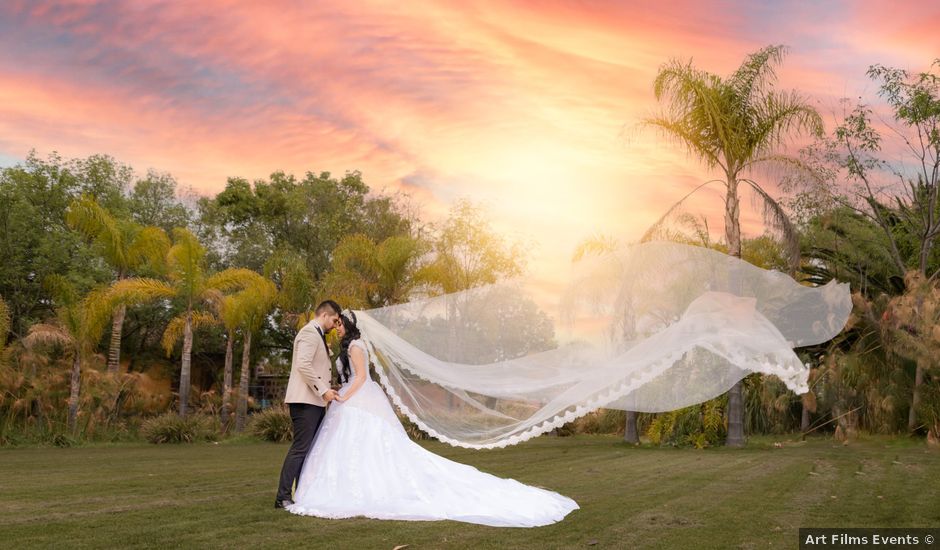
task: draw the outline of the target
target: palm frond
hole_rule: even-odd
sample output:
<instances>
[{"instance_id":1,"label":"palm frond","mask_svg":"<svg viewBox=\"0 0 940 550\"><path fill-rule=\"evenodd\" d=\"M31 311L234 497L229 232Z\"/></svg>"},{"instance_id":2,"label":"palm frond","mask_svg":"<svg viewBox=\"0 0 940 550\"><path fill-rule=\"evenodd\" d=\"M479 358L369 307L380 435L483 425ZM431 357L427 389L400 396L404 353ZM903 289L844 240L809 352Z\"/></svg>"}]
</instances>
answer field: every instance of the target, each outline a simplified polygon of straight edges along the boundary
<instances>
[{"instance_id":1,"label":"palm frond","mask_svg":"<svg viewBox=\"0 0 940 550\"><path fill-rule=\"evenodd\" d=\"M184 332L186 320L186 313L171 319L164 331L161 340L161 345L168 357L171 355L177 343L182 337Z\"/></svg>"},{"instance_id":2,"label":"palm frond","mask_svg":"<svg viewBox=\"0 0 940 550\"><path fill-rule=\"evenodd\" d=\"M640 239L640 242L646 242L652 239L653 237L663 224L672 214L676 209L681 207L682 203L703 187L712 183L726 183L721 180L709 180L699 185L688 193L678 201L671 206L659 219L650 226Z\"/></svg>"},{"instance_id":3,"label":"palm frond","mask_svg":"<svg viewBox=\"0 0 940 550\"><path fill-rule=\"evenodd\" d=\"M242 312L238 307L238 299L237 294L224 295L218 292L219 299L213 302L217 317L228 332L234 331L244 323L241 317Z\"/></svg>"},{"instance_id":4,"label":"palm frond","mask_svg":"<svg viewBox=\"0 0 940 550\"><path fill-rule=\"evenodd\" d=\"M577 262L588 256L599 256L614 251L619 244L616 238L609 235L595 235L581 241L576 247L575 251L572 256L572 261Z\"/></svg>"},{"instance_id":5,"label":"palm frond","mask_svg":"<svg viewBox=\"0 0 940 550\"><path fill-rule=\"evenodd\" d=\"M197 296L200 290L199 286L203 277L203 262L205 254L205 250L196 237L187 229L178 227L173 230L174 242L167 255L167 261L170 277L179 283L183 294L192 297Z\"/></svg>"},{"instance_id":6,"label":"palm frond","mask_svg":"<svg viewBox=\"0 0 940 550\"><path fill-rule=\"evenodd\" d=\"M704 135L698 133L685 122L679 119L672 119L664 116L646 118L643 123L648 126L658 129L664 137L670 138L685 148L688 154L701 157L708 167L718 166L724 168L724 164L719 156L719 151L715 144Z\"/></svg>"},{"instance_id":7,"label":"palm frond","mask_svg":"<svg viewBox=\"0 0 940 550\"><path fill-rule=\"evenodd\" d=\"M80 312L81 317L79 338L83 346L87 348L94 348L100 340L113 315L114 308L120 303L112 293L111 288L105 287L90 291L81 301Z\"/></svg>"},{"instance_id":8,"label":"palm frond","mask_svg":"<svg viewBox=\"0 0 940 550\"><path fill-rule=\"evenodd\" d=\"M772 83L776 80L775 66L781 64L788 50L782 45L769 45L754 53L749 54L743 63L731 76L728 80L730 86L736 91L738 96L743 102L748 103L755 94L762 94L765 90L765 85Z\"/></svg>"},{"instance_id":9,"label":"palm frond","mask_svg":"<svg viewBox=\"0 0 940 550\"><path fill-rule=\"evenodd\" d=\"M26 337L23 340L23 344L26 348L31 350L38 346L49 346L60 345L66 347L71 347L75 341L71 334L60 325L47 323L38 323L31 326Z\"/></svg>"},{"instance_id":10,"label":"palm frond","mask_svg":"<svg viewBox=\"0 0 940 550\"><path fill-rule=\"evenodd\" d=\"M171 242L163 229L151 226L140 228L134 237L128 248L128 256L133 268L146 264L158 269L162 267L166 261Z\"/></svg>"},{"instance_id":11,"label":"palm frond","mask_svg":"<svg viewBox=\"0 0 940 550\"><path fill-rule=\"evenodd\" d=\"M182 338L185 330L186 320L186 312L172 319L168 324L162 335L161 344L167 356L171 355L176 345ZM218 319L214 316L205 312L195 311L191 313L191 329L195 331L200 328L218 324Z\"/></svg>"},{"instance_id":12,"label":"palm frond","mask_svg":"<svg viewBox=\"0 0 940 550\"><path fill-rule=\"evenodd\" d=\"M725 85L717 75L696 69L691 65L691 61L684 63L677 60L672 60L661 68L654 81L654 94L657 100L667 102L668 115L660 118L667 124L663 128L683 141L691 139L686 145L691 149L713 151L714 163L718 164L718 151L730 151L735 136L729 127L727 99L723 91ZM713 160L707 157L703 160Z\"/></svg>"},{"instance_id":13,"label":"palm frond","mask_svg":"<svg viewBox=\"0 0 940 550\"><path fill-rule=\"evenodd\" d=\"M169 284L155 279L134 277L117 281L110 287L111 298L117 303L123 303L129 305L143 303L163 298L170 298L177 295L178 290Z\"/></svg>"},{"instance_id":14,"label":"palm frond","mask_svg":"<svg viewBox=\"0 0 940 550\"><path fill-rule=\"evenodd\" d=\"M767 155L756 157L749 161L744 166L745 169L753 170L762 165L781 168L783 171L795 173L795 176L804 181L808 181L813 183L818 187L825 187L828 183L827 176L816 167L800 158L782 154L767 154ZM772 169L769 173L773 174Z\"/></svg>"},{"instance_id":15,"label":"palm frond","mask_svg":"<svg viewBox=\"0 0 940 550\"><path fill-rule=\"evenodd\" d=\"M244 268L231 268L214 274L207 279L205 285L207 289L215 289L224 292L243 289L250 286L258 284L266 280L262 275L252 270Z\"/></svg>"},{"instance_id":16,"label":"palm frond","mask_svg":"<svg viewBox=\"0 0 940 550\"><path fill-rule=\"evenodd\" d=\"M278 296L277 289L273 282L265 278L260 278L260 280L235 295L235 299L232 305L235 317L249 330L257 330L265 317L275 305Z\"/></svg>"},{"instance_id":17,"label":"palm frond","mask_svg":"<svg viewBox=\"0 0 940 550\"><path fill-rule=\"evenodd\" d=\"M749 151L751 156L765 154L781 144L785 137L793 133L800 133L807 131L812 135L818 136L822 134L824 128L822 118L816 110L807 104L805 98L796 92L778 92L770 91L763 95L760 101L756 103L755 126L748 140L750 144Z\"/></svg>"},{"instance_id":18,"label":"palm frond","mask_svg":"<svg viewBox=\"0 0 940 550\"><path fill-rule=\"evenodd\" d=\"M102 247L105 258L108 262L119 269L127 267L127 259L125 253L125 236L121 226L115 218L96 202L93 197L84 194L82 197L73 201L66 212L66 221L69 226L85 235L89 239L95 241Z\"/></svg>"},{"instance_id":19,"label":"palm frond","mask_svg":"<svg viewBox=\"0 0 940 550\"><path fill-rule=\"evenodd\" d=\"M765 222L781 232L787 253L788 263L791 274L795 274L799 267L800 257L800 249L799 236L783 207L768 194L762 187L752 180L744 179L762 200L764 218Z\"/></svg>"}]
</instances>

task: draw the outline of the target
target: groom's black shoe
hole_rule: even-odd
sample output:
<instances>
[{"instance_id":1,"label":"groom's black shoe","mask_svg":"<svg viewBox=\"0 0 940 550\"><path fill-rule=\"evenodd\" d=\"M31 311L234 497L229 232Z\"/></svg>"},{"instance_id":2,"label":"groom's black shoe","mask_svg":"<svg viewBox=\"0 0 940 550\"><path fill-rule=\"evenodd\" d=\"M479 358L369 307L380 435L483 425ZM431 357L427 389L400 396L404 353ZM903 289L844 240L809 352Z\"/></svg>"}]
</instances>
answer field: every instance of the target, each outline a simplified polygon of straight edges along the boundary
<instances>
[{"instance_id":1,"label":"groom's black shoe","mask_svg":"<svg viewBox=\"0 0 940 550\"><path fill-rule=\"evenodd\" d=\"M276 500L274 505L275 509L280 509L285 508L293 504L293 501L289 499L284 499L282 500Z\"/></svg>"}]
</instances>

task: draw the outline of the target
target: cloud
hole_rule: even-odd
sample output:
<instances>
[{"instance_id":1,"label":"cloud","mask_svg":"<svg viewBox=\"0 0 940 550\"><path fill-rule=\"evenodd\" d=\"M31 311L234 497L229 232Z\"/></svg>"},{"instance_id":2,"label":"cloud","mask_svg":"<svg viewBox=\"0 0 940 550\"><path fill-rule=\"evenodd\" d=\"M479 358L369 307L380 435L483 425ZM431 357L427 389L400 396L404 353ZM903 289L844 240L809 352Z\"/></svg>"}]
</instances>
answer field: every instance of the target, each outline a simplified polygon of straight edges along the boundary
<instances>
[{"instance_id":1,"label":"cloud","mask_svg":"<svg viewBox=\"0 0 940 550\"><path fill-rule=\"evenodd\" d=\"M473 1L457 3L420 0L403 4L379 0L245 3L223 1L165 2L140 1L5 2L0 9L0 155L22 158L30 148L76 156L106 152L140 168L167 170L204 193L218 192L228 176L263 177L280 168L289 172L361 170L371 187L408 190L430 218L443 214L454 197L467 196L490 203L502 231L529 231L540 241L569 244L598 230L636 237L670 205L711 174L670 143L635 125L656 107L650 86L659 65L672 57L693 58L697 66L726 75L749 53L768 43L787 43L792 51L780 73L780 87L803 90L826 111L839 96L873 92L863 72L873 62L926 65L938 49L935 7L906 8L870 1L863 10L850 3L805 4L689 1L648 5L626 2ZM714 212L714 205L702 203L702 211Z\"/></svg>"}]
</instances>

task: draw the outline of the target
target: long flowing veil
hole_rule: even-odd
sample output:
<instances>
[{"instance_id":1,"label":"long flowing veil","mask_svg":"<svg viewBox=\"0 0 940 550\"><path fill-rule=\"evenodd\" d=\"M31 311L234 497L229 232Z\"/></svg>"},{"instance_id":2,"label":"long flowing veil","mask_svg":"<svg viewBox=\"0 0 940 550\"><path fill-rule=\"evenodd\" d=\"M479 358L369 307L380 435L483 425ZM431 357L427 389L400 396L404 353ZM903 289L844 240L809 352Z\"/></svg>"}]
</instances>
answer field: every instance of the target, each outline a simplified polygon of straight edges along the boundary
<instances>
[{"instance_id":1,"label":"long flowing veil","mask_svg":"<svg viewBox=\"0 0 940 550\"><path fill-rule=\"evenodd\" d=\"M528 277L358 313L360 328L371 349L379 379L396 406L419 427L441 441L467 448L492 448L520 443L601 407L644 412L669 411L720 396L750 372L777 375L794 393L806 393L808 370L792 348L826 342L842 330L852 309L849 284L833 281L821 287L803 286L784 273L767 270L711 249L669 242L646 242L579 263L565 277Z\"/></svg>"}]
</instances>

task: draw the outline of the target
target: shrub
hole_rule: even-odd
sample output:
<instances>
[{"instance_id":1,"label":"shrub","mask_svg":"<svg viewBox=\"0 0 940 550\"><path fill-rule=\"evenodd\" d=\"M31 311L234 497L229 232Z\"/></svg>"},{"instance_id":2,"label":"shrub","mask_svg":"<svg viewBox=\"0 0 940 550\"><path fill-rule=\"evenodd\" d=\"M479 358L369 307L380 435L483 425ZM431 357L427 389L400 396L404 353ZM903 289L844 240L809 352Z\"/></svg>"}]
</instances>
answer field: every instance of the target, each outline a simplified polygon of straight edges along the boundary
<instances>
[{"instance_id":1,"label":"shrub","mask_svg":"<svg viewBox=\"0 0 940 550\"><path fill-rule=\"evenodd\" d=\"M213 440L217 433L216 420L209 416L198 414L191 414L184 418L179 417L176 413L169 412L146 420L141 426L140 432L150 443L188 443L203 440Z\"/></svg>"},{"instance_id":2,"label":"shrub","mask_svg":"<svg viewBox=\"0 0 940 550\"><path fill-rule=\"evenodd\" d=\"M275 406L254 414L250 418L248 425L248 432L266 441L281 442L288 442L292 440L293 430L292 423L287 406Z\"/></svg>"},{"instance_id":3,"label":"shrub","mask_svg":"<svg viewBox=\"0 0 940 550\"><path fill-rule=\"evenodd\" d=\"M727 395L703 403L657 415L652 421L647 429L647 436L653 445L686 446L690 445L700 449L705 447L718 445L726 434L726 428L724 424L723 407L727 401Z\"/></svg>"}]
</instances>

